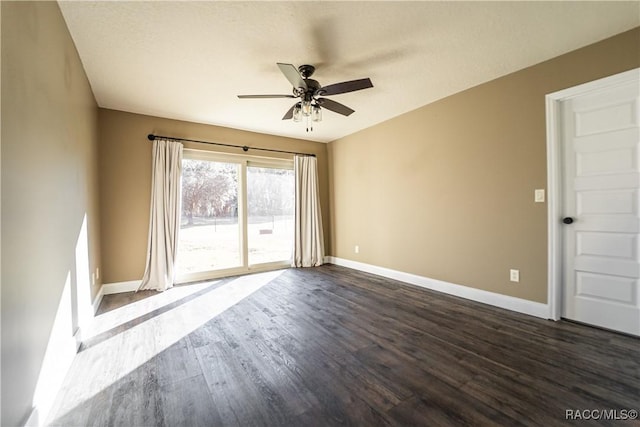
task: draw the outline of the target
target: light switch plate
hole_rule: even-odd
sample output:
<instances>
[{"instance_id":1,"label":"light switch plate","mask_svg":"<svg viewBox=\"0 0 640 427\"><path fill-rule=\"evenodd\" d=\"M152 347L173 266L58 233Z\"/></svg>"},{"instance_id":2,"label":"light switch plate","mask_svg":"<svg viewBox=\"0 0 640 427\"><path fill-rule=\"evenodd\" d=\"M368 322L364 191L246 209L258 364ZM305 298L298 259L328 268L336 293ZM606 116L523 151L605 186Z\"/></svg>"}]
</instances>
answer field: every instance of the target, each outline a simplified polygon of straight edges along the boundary
<instances>
[{"instance_id":1,"label":"light switch plate","mask_svg":"<svg viewBox=\"0 0 640 427\"><path fill-rule=\"evenodd\" d=\"M536 189L535 192L534 201L537 203L543 203L545 200L545 190L543 189Z\"/></svg>"}]
</instances>

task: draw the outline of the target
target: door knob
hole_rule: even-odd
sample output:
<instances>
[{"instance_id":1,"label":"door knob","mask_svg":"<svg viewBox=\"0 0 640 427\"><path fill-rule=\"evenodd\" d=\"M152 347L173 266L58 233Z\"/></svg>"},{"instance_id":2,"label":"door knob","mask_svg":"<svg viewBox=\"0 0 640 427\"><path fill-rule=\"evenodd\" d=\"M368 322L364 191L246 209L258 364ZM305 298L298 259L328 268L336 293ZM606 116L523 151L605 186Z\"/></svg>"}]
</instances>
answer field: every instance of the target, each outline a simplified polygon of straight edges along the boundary
<instances>
[{"instance_id":1,"label":"door knob","mask_svg":"<svg viewBox=\"0 0 640 427\"><path fill-rule=\"evenodd\" d=\"M572 224L574 221L575 220L571 217L566 217L562 219L562 222L565 224Z\"/></svg>"}]
</instances>

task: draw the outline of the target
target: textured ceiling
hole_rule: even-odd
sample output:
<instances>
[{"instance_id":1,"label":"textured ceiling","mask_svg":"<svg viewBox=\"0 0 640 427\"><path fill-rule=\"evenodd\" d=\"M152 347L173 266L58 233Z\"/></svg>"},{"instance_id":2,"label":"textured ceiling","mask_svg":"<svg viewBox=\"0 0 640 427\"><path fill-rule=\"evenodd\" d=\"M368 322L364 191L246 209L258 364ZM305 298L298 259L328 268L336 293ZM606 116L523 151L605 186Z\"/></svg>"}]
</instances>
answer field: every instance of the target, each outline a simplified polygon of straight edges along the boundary
<instances>
[{"instance_id":1,"label":"textured ceiling","mask_svg":"<svg viewBox=\"0 0 640 427\"><path fill-rule=\"evenodd\" d=\"M85 68L99 106L107 108L325 142L331 141L468 88L600 40L640 25L640 2L324 2L117 2L61 1L60 6ZM275 63L314 64L317 69L313 77L323 85L367 77L371 78L375 88L331 97L357 111L348 118L328 111L312 133L306 133L304 124L280 119L293 103L291 99L239 100L237 94L291 94L291 87Z\"/></svg>"}]
</instances>

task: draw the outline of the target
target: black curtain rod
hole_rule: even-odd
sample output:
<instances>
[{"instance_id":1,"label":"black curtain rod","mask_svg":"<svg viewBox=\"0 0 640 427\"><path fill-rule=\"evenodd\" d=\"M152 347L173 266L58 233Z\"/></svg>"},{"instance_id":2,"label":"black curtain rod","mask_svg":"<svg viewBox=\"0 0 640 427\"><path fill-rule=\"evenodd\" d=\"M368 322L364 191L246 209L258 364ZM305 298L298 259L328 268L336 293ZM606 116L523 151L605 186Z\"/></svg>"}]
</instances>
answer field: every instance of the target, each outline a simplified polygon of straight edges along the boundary
<instances>
[{"instance_id":1,"label":"black curtain rod","mask_svg":"<svg viewBox=\"0 0 640 427\"><path fill-rule=\"evenodd\" d=\"M315 154L307 153L303 153L281 150L262 148L243 146L228 144L198 140L179 138L163 136L159 135L150 134L146 137L151 141L153 141L157 138L179 141L198 143L213 145L236 148L242 148L242 150L246 152L250 150L256 150L289 154L308 156L315 157L317 156Z\"/></svg>"}]
</instances>

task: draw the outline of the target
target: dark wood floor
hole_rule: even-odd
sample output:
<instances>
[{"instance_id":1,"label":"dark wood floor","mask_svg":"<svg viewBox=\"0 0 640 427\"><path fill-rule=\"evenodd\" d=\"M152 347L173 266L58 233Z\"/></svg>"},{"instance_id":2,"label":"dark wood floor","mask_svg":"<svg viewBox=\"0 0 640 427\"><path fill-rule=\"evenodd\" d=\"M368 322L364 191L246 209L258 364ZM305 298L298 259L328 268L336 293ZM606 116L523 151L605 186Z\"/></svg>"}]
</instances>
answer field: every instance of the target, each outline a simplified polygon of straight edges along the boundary
<instances>
[{"instance_id":1,"label":"dark wood floor","mask_svg":"<svg viewBox=\"0 0 640 427\"><path fill-rule=\"evenodd\" d=\"M88 397L70 409L54 411L51 425L158 426L213 426L222 425L311 426L356 425L362 426L515 425L550 426L576 423L564 420L566 409L640 409L640 339L566 322L546 321L406 285L383 278L332 265L310 269L290 269L231 308L223 312L96 394ZM91 382L94 375L100 375L101 366L72 367L72 385L58 398L62 402L82 381ZM132 294L104 297L103 312L114 308L130 299ZM187 297L193 300L228 282L223 282ZM117 342L109 352L126 352L129 347ZM602 420L592 425L615 424ZM177 308L183 300L165 310Z\"/></svg>"}]
</instances>

